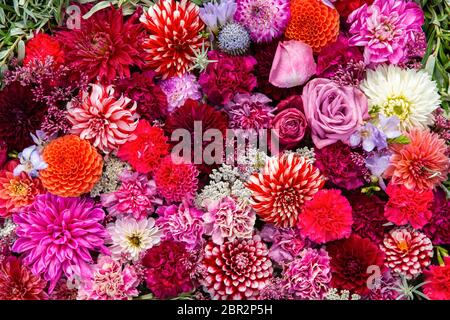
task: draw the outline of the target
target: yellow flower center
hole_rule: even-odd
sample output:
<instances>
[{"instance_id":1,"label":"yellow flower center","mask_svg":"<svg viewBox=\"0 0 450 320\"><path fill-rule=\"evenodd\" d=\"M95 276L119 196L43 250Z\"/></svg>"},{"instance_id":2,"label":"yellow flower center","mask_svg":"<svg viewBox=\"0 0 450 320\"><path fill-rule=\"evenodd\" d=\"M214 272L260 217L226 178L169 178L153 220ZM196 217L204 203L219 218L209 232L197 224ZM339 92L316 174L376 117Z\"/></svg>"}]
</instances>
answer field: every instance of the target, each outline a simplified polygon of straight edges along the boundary
<instances>
[{"instance_id":1,"label":"yellow flower center","mask_svg":"<svg viewBox=\"0 0 450 320\"><path fill-rule=\"evenodd\" d=\"M15 180L11 180L10 183L9 190L13 195L18 196L25 196L27 195L29 191L29 187L19 181Z\"/></svg>"},{"instance_id":2,"label":"yellow flower center","mask_svg":"<svg viewBox=\"0 0 450 320\"><path fill-rule=\"evenodd\" d=\"M407 242L403 240L404 241L400 241L397 245L399 249L403 251L407 251L409 248L409 246Z\"/></svg>"},{"instance_id":3,"label":"yellow flower center","mask_svg":"<svg viewBox=\"0 0 450 320\"><path fill-rule=\"evenodd\" d=\"M411 103L403 96L392 96L394 97L389 97L385 103L382 106L383 111L386 116L391 116L395 115L396 116L402 121L406 119L407 119L411 112Z\"/></svg>"},{"instance_id":4,"label":"yellow flower center","mask_svg":"<svg viewBox=\"0 0 450 320\"><path fill-rule=\"evenodd\" d=\"M130 245L137 248L140 248L141 244L141 237L139 235L135 234L128 236L127 239Z\"/></svg>"}]
</instances>

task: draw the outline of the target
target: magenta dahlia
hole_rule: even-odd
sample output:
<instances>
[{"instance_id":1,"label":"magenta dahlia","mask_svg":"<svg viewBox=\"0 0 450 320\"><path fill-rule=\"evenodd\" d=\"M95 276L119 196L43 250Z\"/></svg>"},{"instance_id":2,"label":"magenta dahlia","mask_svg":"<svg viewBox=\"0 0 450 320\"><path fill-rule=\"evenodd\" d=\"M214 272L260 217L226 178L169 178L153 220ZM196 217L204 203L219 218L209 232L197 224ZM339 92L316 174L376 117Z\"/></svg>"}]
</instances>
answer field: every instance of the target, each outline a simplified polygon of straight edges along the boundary
<instances>
[{"instance_id":1,"label":"magenta dahlia","mask_svg":"<svg viewBox=\"0 0 450 320\"><path fill-rule=\"evenodd\" d=\"M49 293L53 290L57 282L63 274L71 274L78 271L81 275L89 275L91 271L89 265L92 261L89 251L107 251L103 244L107 234L105 229L101 224L105 215L103 210L91 200L86 198L64 198L49 193L37 196L34 203L13 216L13 221L17 226L16 233L18 238L11 249L24 255L23 262L31 267L31 271L35 274L43 274L44 279L50 282Z\"/></svg>"},{"instance_id":2,"label":"magenta dahlia","mask_svg":"<svg viewBox=\"0 0 450 320\"><path fill-rule=\"evenodd\" d=\"M261 242L259 236L252 239L237 240L226 242L221 245L217 245L211 242L207 244L204 250L204 257L201 263L206 270L206 274L202 282L207 292L211 295L212 299L219 300L235 300L254 299L258 297L259 291L269 284L272 277L272 264L268 256L268 250L265 244Z\"/></svg>"}]
</instances>

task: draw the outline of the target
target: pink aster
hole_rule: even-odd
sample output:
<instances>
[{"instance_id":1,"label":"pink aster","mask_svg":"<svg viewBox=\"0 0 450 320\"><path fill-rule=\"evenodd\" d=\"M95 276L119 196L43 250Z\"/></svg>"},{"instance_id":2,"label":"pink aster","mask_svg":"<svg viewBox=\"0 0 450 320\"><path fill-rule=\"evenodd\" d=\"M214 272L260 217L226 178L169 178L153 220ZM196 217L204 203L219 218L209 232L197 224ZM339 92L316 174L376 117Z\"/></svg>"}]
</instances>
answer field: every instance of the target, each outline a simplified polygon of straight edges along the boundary
<instances>
[{"instance_id":1,"label":"pink aster","mask_svg":"<svg viewBox=\"0 0 450 320\"><path fill-rule=\"evenodd\" d=\"M162 90L167 96L168 110L170 112L179 107L184 105L185 102L189 99L195 100L199 100L202 98L202 94L200 92L200 85L198 84L195 76L186 72L184 75L177 77L172 77L168 79L161 81L160 85Z\"/></svg>"},{"instance_id":2,"label":"pink aster","mask_svg":"<svg viewBox=\"0 0 450 320\"><path fill-rule=\"evenodd\" d=\"M115 216L123 214L126 215L131 215L137 219L141 219L145 218L155 210L154 205L162 205L162 200L157 197L156 186L154 180L148 180L146 175L124 171L120 177L121 185L118 190L111 193L103 194L101 196L102 205L108 209L109 213Z\"/></svg>"},{"instance_id":3,"label":"pink aster","mask_svg":"<svg viewBox=\"0 0 450 320\"><path fill-rule=\"evenodd\" d=\"M419 5L411 1L399 0L375 0L372 5L365 4L361 7L353 12L348 18L348 22L351 26L349 31L352 36L349 40L350 45L364 47L364 57L366 63L379 63L388 62L393 64L397 64L406 58L407 45L415 40L414 36L415 32L420 32L424 21L424 15Z\"/></svg>"},{"instance_id":4,"label":"pink aster","mask_svg":"<svg viewBox=\"0 0 450 320\"><path fill-rule=\"evenodd\" d=\"M104 211L91 200L86 198L64 198L49 193L37 196L34 203L13 216L13 222L17 224L16 233L18 238L11 250L24 255L23 262L31 267L31 271L35 274L43 274L45 280L50 281L49 292L52 292L57 282L63 274L70 275L78 272L82 276L88 276L92 273L88 264L93 262L89 251L107 251L103 244L107 234L105 229L101 224L105 216Z\"/></svg>"}]
</instances>

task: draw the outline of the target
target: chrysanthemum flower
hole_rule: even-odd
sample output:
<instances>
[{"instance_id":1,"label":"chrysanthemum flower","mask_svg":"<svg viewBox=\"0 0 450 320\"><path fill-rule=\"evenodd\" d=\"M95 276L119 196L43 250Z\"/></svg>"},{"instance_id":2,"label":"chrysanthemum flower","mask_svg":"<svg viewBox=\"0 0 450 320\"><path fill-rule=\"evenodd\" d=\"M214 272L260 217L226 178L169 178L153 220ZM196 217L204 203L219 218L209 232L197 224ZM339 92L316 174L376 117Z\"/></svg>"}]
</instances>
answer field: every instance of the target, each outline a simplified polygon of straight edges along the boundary
<instances>
[{"instance_id":1,"label":"chrysanthemum flower","mask_svg":"<svg viewBox=\"0 0 450 320\"><path fill-rule=\"evenodd\" d=\"M67 135L56 139L49 143L43 150L43 159L48 165L47 169L40 171L40 178L45 188L51 193L65 197L77 197L90 191L101 177L103 162L101 157L88 141L82 140L77 136L73 135Z\"/></svg>"},{"instance_id":2,"label":"chrysanthemum flower","mask_svg":"<svg viewBox=\"0 0 450 320\"><path fill-rule=\"evenodd\" d=\"M187 0L176 1L172 0L162 0L149 8L140 18L150 35L144 40L143 47L147 52L147 65L164 78L175 76L182 76L192 65L195 50L199 49L204 41L199 33L203 30L204 26L203 22L199 19L199 9L197 5Z\"/></svg>"},{"instance_id":3,"label":"chrysanthemum flower","mask_svg":"<svg viewBox=\"0 0 450 320\"><path fill-rule=\"evenodd\" d=\"M429 299L434 300L450 300L450 257L444 257L444 266L432 266L427 270L424 271L425 277L426 282L423 287L424 292Z\"/></svg>"},{"instance_id":4,"label":"chrysanthemum flower","mask_svg":"<svg viewBox=\"0 0 450 320\"><path fill-rule=\"evenodd\" d=\"M86 140L90 141L93 146L105 153L116 151L120 145L124 144L129 138L131 134L136 128L138 123L136 111L137 105L128 98L123 96L116 100L114 94L114 88L111 86L105 87L101 85L93 84L90 92L83 92L81 102L69 103L67 107L68 113L68 117L72 125L71 133L75 134Z\"/></svg>"},{"instance_id":5,"label":"chrysanthemum flower","mask_svg":"<svg viewBox=\"0 0 450 320\"><path fill-rule=\"evenodd\" d=\"M178 77L172 77L162 81L160 84L161 88L167 97L168 107L168 111L171 112L175 109L179 107L183 106L188 99L196 100L200 100L202 98L202 94L200 92L200 85L198 84L195 76L189 73L187 73L182 76Z\"/></svg>"},{"instance_id":6,"label":"chrysanthemum flower","mask_svg":"<svg viewBox=\"0 0 450 320\"><path fill-rule=\"evenodd\" d=\"M335 41L339 33L339 15L337 11L324 3L320 0L291 0L290 8L292 17L285 32L286 37L290 39L301 41L311 46L315 52L320 52L322 48Z\"/></svg>"},{"instance_id":7,"label":"chrysanthemum flower","mask_svg":"<svg viewBox=\"0 0 450 320\"><path fill-rule=\"evenodd\" d=\"M253 41L258 42L268 42L281 36L285 29L290 19L289 0L237 0L237 8L234 17L236 21L240 23L248 30Z\"/></svg>"},{"instance_id":8,"label":"chrysanthemum flower","mask_svg":"<svg viewBox=\"0 0 450 320\"><path fill-rule=\"evenodd\" d=\"M433 188L445 180L450 169L450 161L447 155L447 147L445 141L440 139L438 135L427 130L420 130L414 129L407 135L411 143L404 145L396 145L392 146L393 155L390 160L390 166L386 169L385 174L388 177L392 177L392 182L396 184L404 184L408 189L422 191Z\"/></svg>"},{"instance_id":9,"label":"chrysanthemum flower","mask_svg":"<svg viewBox=\"0 0 450 320\"><path fill-rule=\"evenodd\" d=\"M292 227L297 225L301 211L305 202L312 199L313 195L323 187L324 179L319 170L311 164L304 158L294 153L290 153L276 157L270 158L266 163L262 173L256 173L252 175L247 183L247 188L252 191L252 205L257 214L265 221L280 227Z\"/></svg>"},{"instance_id":10,"label":"chrysanthemum flower","mask_svg":"<svg viewBox=\"0 0 450 320\"><path fill-rule=\"evenodd\" d=\"M429 74L423 70L418 71L410 69L401 69L400 67L392 65L382 65L373 70L367 69L367 77L362 83L360 87L367 97L369 104L369 110L375 111L380 113L387 117L392 116L397 116L401 122L401 128L406 130L416 128L424 129L433 123L433 111L439 107L440 99L436 85Z\"/></svg>"},{"instance_id":11,"label":"chrysanthemum flower","mask_svg":"<svg viewBox=\"0 0 450 320\"><path fill-rule=\"evenodd\" d=\"M24 263L31 266L31 271L35 274L43 274L45 280L50 281L50 287L49 292L51 292L63 273L67 275L79 272L81 276L90 274L89 264L92 260L89 251L106 250L102 243L107 234L105 229L101 224L104 218L104 211L90 199L72 198L63 198L48 193L37 197L34 203L13 216L13 220L17 225L16 233L19 239L13 245L12 250L24 255Z\"/></svg>"},{"instance_id":12,"label":"chrysanthemum flower","mask_svg":"<svg viewBox=\"0 0 450 320\"><path fill-rule=\"evenodd\" d=\"M122 11L111 6L102 10L99 10L92 16L88 19L82 19L79 29L75 29L68 31L61 31L57 33L57 37L62 43L66 60L72 70L79 71L87 74L89 81L94 82L98 79L103 83L108 84L112 82L115 78L123 78L130 77L130 66L142 67L144 62L141 47L142 39L144 35L142 26L138 22L136 13L125 21Z\"/></svg>"}]
</instances>

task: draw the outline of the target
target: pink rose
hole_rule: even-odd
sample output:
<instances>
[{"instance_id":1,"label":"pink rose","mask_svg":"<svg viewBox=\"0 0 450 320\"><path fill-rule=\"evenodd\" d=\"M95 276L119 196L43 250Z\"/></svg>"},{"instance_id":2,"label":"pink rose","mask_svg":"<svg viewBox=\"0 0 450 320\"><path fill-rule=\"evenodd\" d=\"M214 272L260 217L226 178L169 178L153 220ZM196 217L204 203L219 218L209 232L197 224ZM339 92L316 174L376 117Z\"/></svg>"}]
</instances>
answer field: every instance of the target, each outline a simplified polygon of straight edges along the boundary
<instances>
[{"instance_id":1,"label":"pink rose","mask_svg":"<svg viewBox=\"0 0 450 320\"><path fill-rule=\"evenodd\" d=\"M275 129L275 134L278 137L280 145L288 149L294 147L299 142L303 139L307 127L307 123L305 115L299 110L295 108L288 108L277 114L273 120L273 129Z\"/></svg>"},{"instance_id":2,"label":"pink rose","mask_svg":"<svg viewBox=\"0 0 450 320\"><path fill-rule=\"evenodd\" d=\"M269 78L269 82L273 85L282 88L289 88L304 84L312 76L316 73L316 65L314 60L312 48L306 44L302 42L294 40L279 42L270 73Z\"/></svg>"},{"instance_id":3,"label":"pink rose","mask_svg":"<svg viewBox=\"0 0 450 320\"><path fill-rule=\"evenodd\" d=\"M365 120L369 119L367 98L360 90L354 87L346 86L341 86L331 80L322 78L311 80L305 87L302 96L305 114L308 123L311 129L312 139L316 147L320 149L335 142L340 141L347 143L351 135L363 124Z\"/></svg>"}]
</instances>

